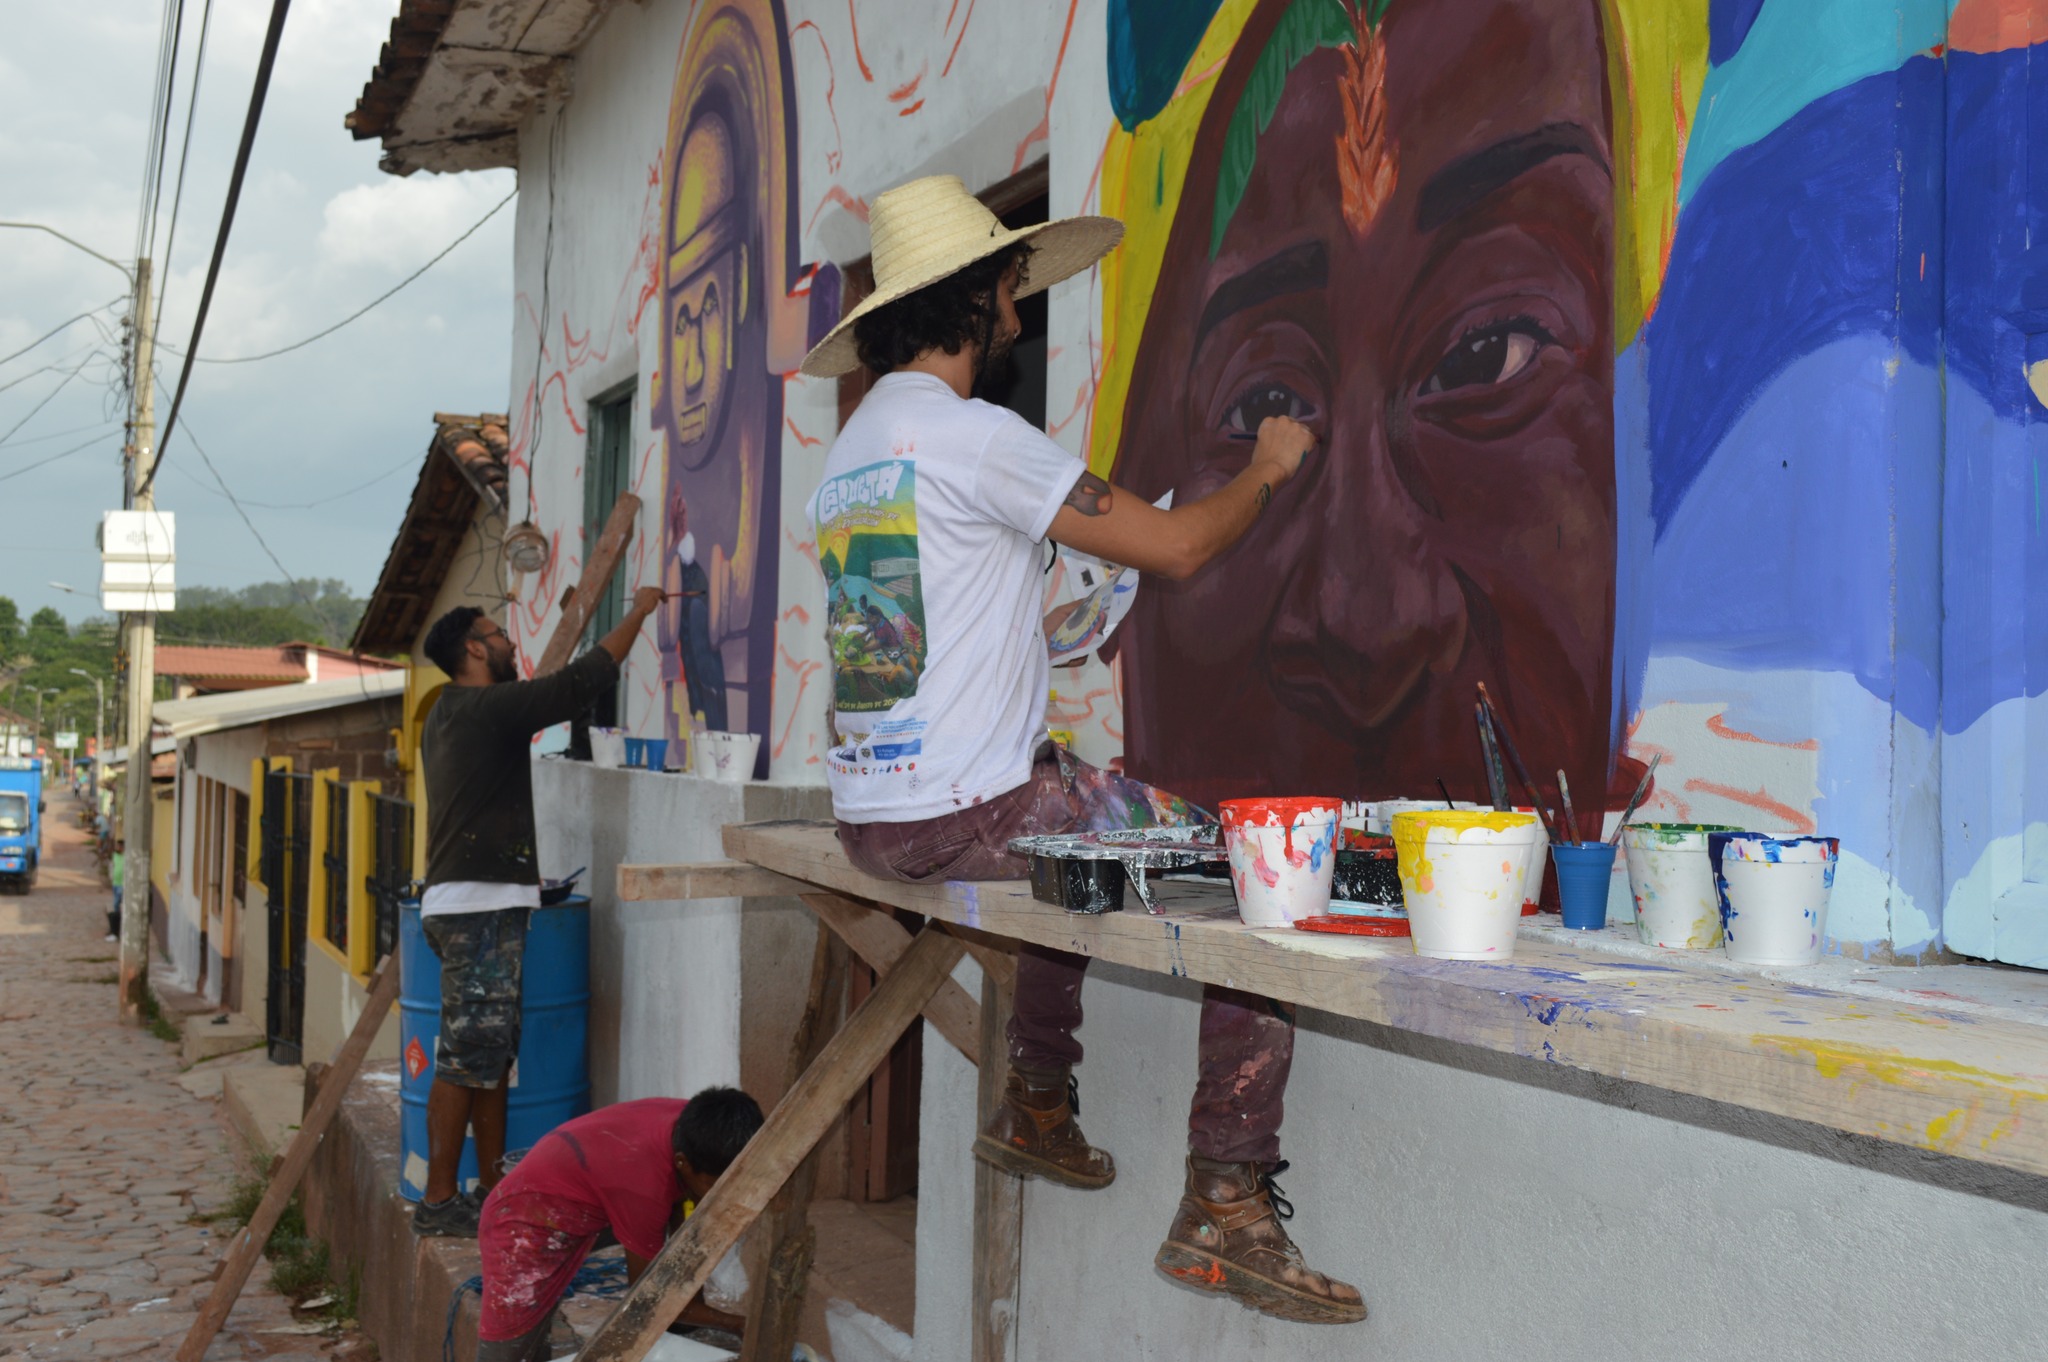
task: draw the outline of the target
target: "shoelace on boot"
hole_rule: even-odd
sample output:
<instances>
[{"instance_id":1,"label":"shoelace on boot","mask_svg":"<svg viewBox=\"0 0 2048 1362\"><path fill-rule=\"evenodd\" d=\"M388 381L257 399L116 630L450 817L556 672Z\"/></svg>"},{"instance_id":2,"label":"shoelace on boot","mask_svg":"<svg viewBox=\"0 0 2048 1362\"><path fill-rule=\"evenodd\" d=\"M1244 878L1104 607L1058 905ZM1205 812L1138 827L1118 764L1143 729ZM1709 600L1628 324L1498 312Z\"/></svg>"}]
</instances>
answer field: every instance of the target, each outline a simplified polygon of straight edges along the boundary
<instances>
[{"instance_id":1,"label":"shoelace on boot","mask_svg":"<svg viewBox=\"0 0 2048 1362\"><path fill-rule=\"evenodd\" d=\"M1283 1194L1275 1179L1277 1175L1288 1170L1291 1165L1287 1159L1278 1160L1269 1170L1262 1171L1258 1176L1259 1183L1273 1205L1275 1216L1282 1221L1289 1221L1293 1218L1294 1208L1291 1203Z\"/></svg>"},{"instance_id":2,"label":"shoelace on boot","mask_svg":"<svg viewBox=\"0 0 2048 1362\"><path fill-rule=\"evenodd\" d=\"M1067 1099L1071 1114L1077 1119L1080 1113L1078 1098L1078 1084L1074 1076L1070 1072L1067 1083Z\"/></svg>"}]
</instances>

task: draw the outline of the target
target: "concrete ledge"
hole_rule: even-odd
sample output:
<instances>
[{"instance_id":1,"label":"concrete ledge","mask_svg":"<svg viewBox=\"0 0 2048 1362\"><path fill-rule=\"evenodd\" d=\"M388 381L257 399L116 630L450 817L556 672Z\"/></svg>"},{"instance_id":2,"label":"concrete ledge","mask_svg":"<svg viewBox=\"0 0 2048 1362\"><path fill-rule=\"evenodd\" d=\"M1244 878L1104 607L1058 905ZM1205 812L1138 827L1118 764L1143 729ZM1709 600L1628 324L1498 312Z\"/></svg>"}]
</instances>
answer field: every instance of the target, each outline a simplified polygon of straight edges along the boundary
<instances>
[{"instance_id":1,"label":"concrete ledge","mask_svg":"<svg viewBox=\"0 0 2048 1362\"><path fill-rule=\"evenodd\" d=\"M299 1065L274 1065L267 1062L234 1064L222 1071L222 1100L224 1110L256 1167L267 1169L273 1159L281 1154L301 1122L306 1071Z\"/></svg>"},{"instance_id":2,"label":"concrete ledge","mask_svg":"<svg viewBox=\"0 0 2048 1362\"><path fill-rule=\"evenodd\" d=\"M220 1056L256 1049L265 1043L264 1028L240 1013L188 1014L182 1024L181 1062L187 1066Z\"/></svg>"},{"instance_id":3,"label":"concrete ledge","mask_svg":"<svg viewBox=\"0 0 2048 1362\"><path fill-rule=\"evenodd\" d=\"M400 1156L399 1067L396 1061L366 1063L343 1100L340 1111L316 1151L302 1189L309 1229L328 1244L336 1280L359 1276L361 1328L377 1342L382 1362L441 1362L449 1301L461 1285L481 1272L475 1241L443 1238L416 1239L411 1230L411 1205L397 1194ZM465 1294L455 1320L455 1357L474 1356L478 1307L475 1293ZM610 1309L609 1302L573 1297L560 1312L585 1336ZM558 1315L559 1351L574 1345L561 1331Z\"/></svg>"}]
</instances>

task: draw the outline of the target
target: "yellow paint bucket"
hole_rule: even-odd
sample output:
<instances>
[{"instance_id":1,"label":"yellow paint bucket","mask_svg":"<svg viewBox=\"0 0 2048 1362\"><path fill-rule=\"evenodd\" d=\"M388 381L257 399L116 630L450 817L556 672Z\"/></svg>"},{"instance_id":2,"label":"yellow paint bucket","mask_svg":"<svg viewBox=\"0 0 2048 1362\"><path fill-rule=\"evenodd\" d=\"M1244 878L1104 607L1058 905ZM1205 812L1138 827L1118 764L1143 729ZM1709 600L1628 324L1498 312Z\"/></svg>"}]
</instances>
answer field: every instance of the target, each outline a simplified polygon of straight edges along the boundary
<instances>
[{"instance_id":1,"label":"yellow paint bucket","mask_svg":"<svg viewBox=\"0 0 2048 1362\"><path fill-rule=\"evenodd\" d=\"M1392 820L1398 869L1416 953L1427 957L1468 960L1510 960L1530 869L1543 838L1541 824L1532 813L1441 810L1396 812Z\"/></svg>"}]
</instances>

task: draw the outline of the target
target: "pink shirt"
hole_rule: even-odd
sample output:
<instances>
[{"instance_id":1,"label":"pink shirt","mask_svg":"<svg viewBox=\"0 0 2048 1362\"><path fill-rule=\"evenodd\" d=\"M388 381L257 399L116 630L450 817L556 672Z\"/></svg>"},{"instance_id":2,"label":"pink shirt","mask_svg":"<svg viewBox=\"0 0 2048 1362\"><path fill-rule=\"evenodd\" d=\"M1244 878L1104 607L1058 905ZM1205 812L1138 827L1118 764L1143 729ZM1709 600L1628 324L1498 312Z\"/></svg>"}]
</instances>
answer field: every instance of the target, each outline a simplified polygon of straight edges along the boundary
<instances>
[{"instance_id":1,"label":"pink shirt","mask_svg":"<svg viewBox=\"0 0 2048 1362\"><path fill-rule=\"evenodd\" d=\"M671 1130L687 1103L684 1099L651 1098L613 1104L565 1123L547 1135L502 1179L490 1198L499 1216L540 1224L569 1237L595 1235L608 1225L620 1243L639 1258L653 1259L666 1242L669 1218L684 1194L674 1167Z\"/></svg>"}]
</instances>

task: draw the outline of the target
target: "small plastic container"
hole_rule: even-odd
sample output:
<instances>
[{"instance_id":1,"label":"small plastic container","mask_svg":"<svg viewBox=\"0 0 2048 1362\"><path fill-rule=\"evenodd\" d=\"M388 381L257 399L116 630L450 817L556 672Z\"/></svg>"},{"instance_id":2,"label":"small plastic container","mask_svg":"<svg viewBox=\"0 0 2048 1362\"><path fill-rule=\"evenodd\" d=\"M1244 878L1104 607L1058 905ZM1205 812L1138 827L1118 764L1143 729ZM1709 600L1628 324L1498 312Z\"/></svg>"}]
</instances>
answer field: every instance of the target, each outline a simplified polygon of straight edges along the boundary
<instances>
[{"instance_id":1,"label":"small plastic container","mask_svg":"<svg viewBox=\"0 0 2048 1362\"><path fill-rule=\"evenodd\" d=\"M744 783L751 780L760 741L759 734L706 730L695 735L696 758L692 766L696 774L727 783Z\"/></svg>"},{"instance_id":2,"label":"small plastic container","mask_svg":"<svg viewBox=\"0 0 2048 1362\"><path fill-rule=\"evenodd\" d=\"M1662 947L1706 950L1722 945L1721 911L1708 854L1709 835L1743 831L1728 825L1657 823L1638 823L1627 826L1622 837L1640 940Z\"/></svg>"},{"instance_id":3,"label":"small plastic container","mask_svg":"<svg viewBox=\"0 0 2048 1362\"><path fill-rule=\"evenodd\" d=\"M1550 844L1549 855L1556 868L1563 925L1576 930L1602 930L1606 925L1609 888L1617 847L1604 841Z\"/></svg>"},{"instance_id":4,"label":"small plastic container","mask_svg":"<svg viewBox=\"0 0 2048 1362\"><path fill-rule=\"evenodd\" d=\"M1433 811L1402 811L1392 816L1399 872L1416 954L1443 959L1498 961L1512 958L1528 874L1543 834L1535 815L1501 811L1447 811L1440 808Z\"/></svg>"},{"instance_id":5,"label":"small plastic container","mask_svg":"<svg viewBox=\"0 0 2048 1362\"><path fill-rule=\"evenodd\" d=\"M654 771L662 771L665 767L669 742L664 739L647 739L643 743L644 768Z\"/></svg>"},{"instance_id":6,"label":"small plastic container","mask_svg":"<svg viewBox=\"0 0 2048 1362\"><path fill-rule=\"evenodd\" d=\"M1839 855L1839 839L1825 836L1779 836L1750 832L1711 834L1710 853L1725 926L1725 949L1730 961L1767 966L1798 966L1818 963L1825 947L1827 914Z\"/></svg>"},{"instance_id":7,"label":"small plastic container","mask_svg":"<svg viewBox=\"0 0 2048 1362\"><path fill-rule=\"evenodd\" d=\"M1242 922L1252 926L1283 927L1301 919L1329 914L1341 800L1317 797L1271 797L1223 802L1219 810L1223 838Z\"/></svg>"}]
</instances>

